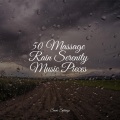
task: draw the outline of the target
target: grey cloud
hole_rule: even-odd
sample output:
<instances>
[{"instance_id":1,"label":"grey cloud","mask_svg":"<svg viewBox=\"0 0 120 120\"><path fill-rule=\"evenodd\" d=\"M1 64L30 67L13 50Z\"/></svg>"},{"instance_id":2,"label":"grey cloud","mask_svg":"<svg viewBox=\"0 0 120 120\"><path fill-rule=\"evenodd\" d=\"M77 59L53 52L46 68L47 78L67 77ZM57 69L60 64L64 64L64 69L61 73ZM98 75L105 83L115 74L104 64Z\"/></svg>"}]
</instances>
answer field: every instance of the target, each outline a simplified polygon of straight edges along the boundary
<instances>
[{"instance_id":1,"label":"grey cloud","mask_svg":"<svg viewBox=\"0 0 120 120\"><path fill-rule=\"evenodd\" d=\"M54 24L60 24L63 28L76 25L80 20L84 18L85 19L89 18L90 14L91 13L95 14L95 17L98 17L99 14L109 14L114 12L118 12L119 14L120 10L118 8L120 1L116 0L111 0L107 1L103 0L94 0L90 2L89 0L67 0L65 4L63 1L64 0L54 0L52 1L48 0L44 0L40 9L40 17L42 16L43 21L40 21L40 23L44 24L48 27L49 27ZM37 23L38 25L39 23L39 18L38 16Z\"/></svg>"},{"instance_id":2,"label":"grey cloud","mask_svg":"<svg viewBox=\"0 0 120 120\"><path fill-rule=\"evenodd\" d=\"M119 57L113 60L111 58L114 54L109 54L115 52L115 56L118 54L119 48L118 46L115 50L109 48L110 44L113 48L115 43L117 46L119 43L119 27L115 27L120 25L120 21L117 17L120 13L120 0L91 0L93 1L85 0L66 0L66 3L62 0L20 0L22 1L14 0L9 1L11 2L3 1L0 8L0 26L1 24L0 33L0 39L1 57L4 57L4 61L7 61L7 58L12 55L13 56L12 61L17 62L21 62L22 66L29 66L30 63L24 63L23 60L27 60L29 58L23 56L29 55L30 50L32 45L34 41L40 41L39 34L43 34L42 41L46 41L50 38L50 34L53 33L60 36L62 41L63 40L67 42L75 42L72 40L76 39L76 44L82 43L87 45L88 51L88 56L91 58L87 65L88 67L92 68L96 68L100 67L102 68L109 67L109 65L113 67L119 67ZM110 35L115 32L118 36L118 37L114 39ZM91 34L93 37L87 41L85 37ZM94 24L96 20L98 23L98 25L95 29ZM106 21L101 19L102 15L106 17ZM77 26L80 26L79 32L75 30L77 30ZM92 24L92 27L88 28L88 24ZM103 43L109 46L102 46L102 42ZM99 58L102 59L100 63L98 63ZM51 62L51 65L54 65L54 62ZM41 29L44 25L45 29ZM87 26L87 30L83 29ZM104 57L107 53L108 57ZM102 51L107 48L107 51ZM49 53L49 50L44 53ZM72 30L74 32L68 32ZM18 59L22 59L21 61ZM100 55L97 54L100 53ZM12 50L12 54L11 53Z\"/></svg>"}]
</instances>

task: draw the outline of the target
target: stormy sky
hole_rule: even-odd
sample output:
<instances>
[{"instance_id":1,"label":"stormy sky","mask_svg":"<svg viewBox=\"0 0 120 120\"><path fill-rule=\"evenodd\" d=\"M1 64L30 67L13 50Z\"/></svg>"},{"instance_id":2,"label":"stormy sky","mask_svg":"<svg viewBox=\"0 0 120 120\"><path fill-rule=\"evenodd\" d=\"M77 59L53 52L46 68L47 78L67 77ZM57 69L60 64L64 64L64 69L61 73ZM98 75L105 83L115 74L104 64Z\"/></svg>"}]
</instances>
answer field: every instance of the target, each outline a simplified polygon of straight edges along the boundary
<instances>
[{"instance_id":1,"label":"stormy sky","mask_svg":"<svg viewBox=\"0 0 120 120\"><path fill-rule=\"evenodd\" d=\"M45 42L52 38L56 40L65 41L65 43L77 44L86 45L85 53L88 55L89 59L86 65L88 72L85 74L99 75L106 74L110 75L115 74L120 74L120 0L60 0L0 0L0 62L0 71L4 70L7 75L16 76L14 75L21 76L41 76L41 73L32 74L29 69L31 63L28 61L32 46L35 41L39 42L41 41ZM48 54L52 55L56 54L56 50L51 52L44 48L44 54ZM51 61L50 65L55 65L54 61ZM75 76L77 74L69 73L71 76ZM68 53L69 54L74 55L73 51ZM20 68L20 71L18 73L17 68ZM58 66L61 64L57 64Z\"/></svg>"}]
</instances>

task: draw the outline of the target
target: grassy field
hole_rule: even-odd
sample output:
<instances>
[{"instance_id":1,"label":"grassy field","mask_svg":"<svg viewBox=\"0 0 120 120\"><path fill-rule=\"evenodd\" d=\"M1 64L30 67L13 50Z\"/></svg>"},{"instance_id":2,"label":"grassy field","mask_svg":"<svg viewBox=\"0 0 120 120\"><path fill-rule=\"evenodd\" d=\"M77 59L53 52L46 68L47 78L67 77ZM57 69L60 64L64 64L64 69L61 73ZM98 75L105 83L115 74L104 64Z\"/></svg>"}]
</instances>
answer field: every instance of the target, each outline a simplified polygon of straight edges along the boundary
<instances>
[{"instance_id":1,"label":"grassy field","mask_svg":"<svg viewBox=\"0 0 120 120\"><path fill-rule=\"evenodd\" d=\"M27 79L13 78L0 78L0 101L4 101L17 96L20 95L25 94L26 92L30 92L29 91L34 89L40 82L40 80ZM82 86L97 87L103 89L119 90L120 90L120 80L70 80L66 83L69 84L78 84ZM46 82L45 83L48 81L42 81L43 83Z\"/></svg>"},{"instance_id":2,"label":"grassy field","mask_svg":"<svg viewBox=\"0 0 120 120\"><path fill-rule=\"evenodd\" d=\"M12 78L0 78L0 101L4 101L13 97L15 97L19 95L21 95L35 88L39 81L35 80L24 79Z\"/></svg>"},{"instance_id":3,"label":"grassy field","mask_svg":"<svg viewBox=\"0 0 120 120\"><path fill-rule=\"evenodd\" d=\"M120 80L77 80L72 82L76 82L74 83L78 84L82 86L97 87L103 89L107 89L116 90L120 90Z\"/></svg>"}]
</instances>

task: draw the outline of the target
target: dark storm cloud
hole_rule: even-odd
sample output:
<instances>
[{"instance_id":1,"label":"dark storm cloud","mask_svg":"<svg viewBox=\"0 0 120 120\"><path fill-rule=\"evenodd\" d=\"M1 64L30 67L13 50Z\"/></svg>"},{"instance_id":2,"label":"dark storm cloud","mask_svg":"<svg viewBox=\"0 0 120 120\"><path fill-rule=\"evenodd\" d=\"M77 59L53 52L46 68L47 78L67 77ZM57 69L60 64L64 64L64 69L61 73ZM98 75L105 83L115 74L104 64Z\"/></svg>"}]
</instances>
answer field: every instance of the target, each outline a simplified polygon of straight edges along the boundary
<instances>
[{"instance_id":1,"label":"dark storm cloud","mask_svg":"<svg viewBox=\"0 0 120 120\"><path fill-rule=\"evenodd\" d=\"M44 41L48 39L49 39L49 34L54 33L59 35L59 34L64 38L62 39L68 43L76 38L77 38L76 44L79 44L79 38L84 45L84 42L89 50L88 54L90 58L96 58L87 66L99 67L101 66L108 67L110 63L112 67L116 67L117 65L119 68L118 62L118 58L114 61L112 63L112 59L108 62L109 56L109 52L107 52L108 56L108 57L106 57L104 61L104 66L102 62L98 64L98 62L99 58L104 59L105 55L103 53L101 49L101 46L97 46L103 43L108 45L113 44L119 44L118 40L119 36L115 42L112 37L108 36L114 32L118 33L119 35L119 30L118 26L120 20L116 18L118 17L116 16L120 14L120 0L64 0L22 0L18 1L18 0L5 1L3 0L0 8L0 26L1 24L0 33L1 39L0 37L1 46L0 44L1 52L1 57L4 57L5 61L10 55L13 56L13 62L16 62L18 58L24 59L28 59L27 56L29 54L31 47L34 42L35 41L39 40L38 35L41 33L45 35L46 36L41 39ZM82 29L84 26L88 26L88 23L94 23L94 21L98 21L100 26L101 27L95 28L94 27L90 29L92 30L90 31L94 31L93 35L93 39L91 43L87 41L82 41L89 33L89 32L84 33L82 30L79 32L75 33L75 29L74 28L79 25ZM107 17L107 22L103 22L101 18L104 14L106 20ZM30 63L25 63L21 62L22 64L28 66L26 65ZM114 50L110 49L110 53L114 52ZM116 51L119 51L119 48L117 46ZM109 40L111 40L111 43L109 43ZM102 49L105 49L103 45ZM98 55L98 52L100 53L102 54ZM54 62L50 64L54 65ZM62 36L61 33L61 32L63 32ZM67 40L66 36L68 36ZM98 39L98 41L95 40ZM71 32L68 31L73 31ZM11 53L12 50L12 55Z\"/></svg>"},{"instance_id":2,"label":"dark storm cloud","mask_svg":"<svg viewBox=\"0 0 120 120\"><path fill-rule=\"evenodd\" d=\"M118 6L120 5L120 1L116 0L91 0L93 1L85 0L66 0L66 2L63 2L63 0L45 0L41 2L41 8L36 10L37 13L38 11L38 15L42 16L42 21L40 21L40 25L42 22L42 26L44 23L47 27L51 27L51 25L57 24L62 26L63 28L76 25L80 20L87 19L90 15L90 13L94 15L96 16L94 17L100 17L99 14L109 14L115 12L119 13L120 11L119 7ZM38 18L37 25L39 24L39 16ZM34 20L36 20L35 18Z\"/></svg>"},{"instance_id":3,"label":"dark storm cloud","mask_svg":"<svg viewBox=\"0 0 120 120\"><path fill-rule=\"evenodd\" d=\"M27 43L25 42L24 41L22 45L22 40L21 40L23 36L24 38L24 32L23 32L19 30L19 31L15 33L10 31L4 30L0 30L0 41L1 49L2 49L4 53L3 56L0 57L3 57L5 60L5 57L9 57L10 56L16 58L20 55L25 54L23 53L27 51L28 50L24 48L23 44Z\"/></svg>"}]
</instances>

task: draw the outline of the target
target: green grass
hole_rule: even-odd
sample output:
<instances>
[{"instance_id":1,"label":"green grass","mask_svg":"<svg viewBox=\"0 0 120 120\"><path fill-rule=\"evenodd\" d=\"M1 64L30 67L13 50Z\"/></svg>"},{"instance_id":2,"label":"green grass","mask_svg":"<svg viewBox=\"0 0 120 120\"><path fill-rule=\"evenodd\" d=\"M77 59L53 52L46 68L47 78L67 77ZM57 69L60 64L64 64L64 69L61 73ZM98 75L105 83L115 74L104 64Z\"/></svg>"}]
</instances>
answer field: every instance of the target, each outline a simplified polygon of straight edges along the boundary
<instances>
[{"instance_id":1,"label":"green grass","mask_svg":"<svg viewBox=\"0 0 120 120\"><path fill-rule=\"evenodd\" d=\"M0 78L0 101L4 101L9 99L13 97L17 97L16 96L24 94L31 90L35 88L38 83L38 81L36 80L23 79L13 78L12 79L8 78Z\"/></svg>"},{"instance_id":2,"label":"green grass","mask_svg":"<svg viewBox=\"0 0 120 120\"><path fill-rule=\"evenodd\" d=\"M84 86L97 87L107 89L116 90L120 90L120 80L78 80L74 83L80 84L78 85Z\"/></svg>"},{"instance_id":3,"label":"green grass","mask_svg":"<svg viewBox=\"0 0 120 120\"><path fill-rule=\"evenodd\" d=\"M4 101L17 96L24 94L30 91L31 90L32 90L41 82L46 82L44 81L36 80L28 79L8 78L0 78L0 101ZM120 80L68 80L67 84L74 84L72 83L78 84L82 86L96 87L101 88L115 90L120 90Z\"/></svg>"}]
</instances>

